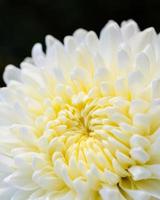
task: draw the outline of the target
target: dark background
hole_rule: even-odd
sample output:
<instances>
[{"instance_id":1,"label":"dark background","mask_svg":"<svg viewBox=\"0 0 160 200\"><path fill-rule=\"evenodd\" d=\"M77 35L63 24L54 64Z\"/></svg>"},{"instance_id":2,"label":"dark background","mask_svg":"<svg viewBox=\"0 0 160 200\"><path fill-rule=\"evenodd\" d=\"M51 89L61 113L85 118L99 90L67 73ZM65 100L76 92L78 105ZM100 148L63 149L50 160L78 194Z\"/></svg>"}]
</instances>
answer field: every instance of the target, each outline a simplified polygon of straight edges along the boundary
<instances>
[{"instance_id":1,"label":"dark background","mask_svg":"<svg viewBox=\"0 0 160 200\"><path fill-rule=\"evenodd\" d=\"M43 42L46 34L52 34L61 41L65 35L70 35L76 28L82 27L88 30L94 30L98 33L109 19L114 19L119 23L123 20L132 18L137 21L141 29L151 26L154 26L159 33L160 29L160 0L100 0L98 1L78 0L11 0L0 0L0 76L1 78L5 66L11 63L18 66L21 61L27 56L29 56L33 44L37 42ZM0 82L1 86L5 85L0 77Z\"/></svg>"}]
</instances>

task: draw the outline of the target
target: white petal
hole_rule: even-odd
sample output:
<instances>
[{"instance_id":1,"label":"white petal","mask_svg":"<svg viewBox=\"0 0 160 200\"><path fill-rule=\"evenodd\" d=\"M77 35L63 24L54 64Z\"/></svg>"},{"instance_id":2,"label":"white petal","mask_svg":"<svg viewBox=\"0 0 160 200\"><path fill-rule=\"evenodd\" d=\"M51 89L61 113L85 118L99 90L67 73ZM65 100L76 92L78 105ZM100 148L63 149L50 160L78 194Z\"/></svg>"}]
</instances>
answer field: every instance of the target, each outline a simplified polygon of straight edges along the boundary
<instances>
[{"instance_id":1,"label":"white petal","mask_svg":"<svg viewBox=\"0 0 160 200\"><path fill-rule=\"evenodd\" d=\"M87 33L86 38L85 38L88 49L94 54L100 49L98 49L99 47L99 43L98 38L95 32L91 31Z\"/></svg>"},{"instance_id":2,"label":"white petal","mask_svg":"<svg viewBox=\"0 0 160 200\"><path fill-rule=\"evenodd\" d=\"M122 22L122 28L121 26L122 33L125 39L128 40L132 38L139 30L138 26L136 22L132 20L130 20Z\"/></svg>"},{"instance_id":3,"label":"white petal","mask_svg":"<svg viewBox=\"0 0 160 200\"><path fill-rule=\"evenodd\" d=\"M136 135L136 134L132 136L130 140L130 143L131 147L140 147L145 148L149 147L150 143L148 139L140 135Z\"/></svg>"},{"instance_id":4,"label":"white petal","mask_svg":"<svg viewBox=\"0 0 160 200\"><path fill-rule=\"evenodd\" d=\"M136 183L136 186L143 191L144 191L148 194L149 194L154 197L158 199L160 199L160 181L158 180L146 180L144 181L140 181Z\"/></svg>"},{"instance_id":5,"label":"white petal","mask_svg":"<svg viewBox=\"0 0 160 200\"><path fill-rule=\"evenodd\" d=\"M87 31L81 28L79 29L77 29L73 34L74 37L77 42L78 43L82 43L80 42L84 41L84 39L87 33Z\"/></svg>"},{"instance_id":6,"label":"white petal","mask_svg":"<svg viewBox=\"0 0 160 200\"><path fill-rule=\"evenodd\" d=\"M48 34L45 38L46 47L49 48L53 45L56 40L53 36L49 35Z\"/></svg>"},{"instance_id":7,"label":"white petal","mask_svg":"<svg viewBox=\"0 0 160 200\"><path fill-rule=\"evenodd\" d=\"M142 113L146 112L149 107L149 106L148 102L141 99L134 99L136 100L132 100L131 103L129 112L133 115L133 114L138 113Z\"/></svg>"},{"instance_id":8,"label":"white petal","mask_svg":"<svg viewBox=\"0 0 160 200\"><path fill-rule=\"evenodd\" d=\"M5 69L3 76L3 78L6 84L9 84L10 81L17 81L21 82L21 74L20 70L16 67L12 65L8 65Z\"/></svg>"},{"instance_id":9,"label":"white petal","mask_svg":"<svg viewBox=\"0 0 160 200\"><path fill-rule=\"evenodd\" d=\"M36 66L42 66L40 67L44 66L44 61L45 63L44 57L45 57L42 47L43 46L39 43L38 43L34 45L32 49L32 57L34 62Z\"/></svg>"},{"instance_id":10,"label":"white petal","mask_svg":"<svg viewBox=\"0 0 160 200\"><path fill-rule=\"evenodd\" d=\"M74 52L76 48L76 44L74 38L71 36L66 36L64 39L64 43L66 51L71 54L72 53Z\"/></svg>"},{"instance_id":11,"label":"white petal","mask_svg":"<svg viewBox=\"0 0 160 200\"><path fill-rule=\"evenodd\" d=\"M133 180L138 181L138 180L142 180L151 178L151 174L150 170L149 170L146 168L139 166L134 166L130 168L129 171L133 177Z\"/></svg>"},{"instance_id":12,"label":"white petal","mask_svg":"<svg viewBox=\"0 0 160 200\"><path fill-rule=\"evenodd\" d=\"M14 167L15 167L13 159L7 156L1 155L0 156L0 170L1 172L9 174L10 173L14 171Z\"/></svg>"},{"instance_id":13,"label":"white petal","mask_svg":"<svg viewBox=\"0 0 160 200\"><path fill-rule=\"evenodd\" d=\"M28 192L21 191L17 191L12 197L10 200L28 200L28 198L30 195L30 193Z\"/></svg>"},{"instance_id":14,"label":"white petal","mask_svg":"<svg viewBox=\"0 0 160 200\"><path fill-rule=\"evenodd\" d=\"M122 37L121 32L119 26L114 22L110 22L112 23L108 23L102 30L100 34L100 39L101 53L103 56L103 57L108 65L112 63L110 62L113 61L114 56L116 52L117 47L119 46L122 41Z\"/></svg>"},{"instance_id":15,"label":"white petal","mask_svg":"<svg viewBox=\"0 0 160 200\"><path fill-rule=\"evenodd\" d=\"M4 187L0 188L0 198L4 200L11 200L11 199L15 192L15 189L11 187L7 187L3 188Z\"/></svg>"},{"instance_id":16,"label":"white petal","mask_svg":"<svg viewBox=\"0 0 160 200\"><path fill-rule=\"evenodd\" d=\"M118 60L117 63L118 61L117 65L118 63L118 69L121 71L119 72L126 73L127 73L129 69L131 66L130 67L131 64L130 59L128 54L125 50L121 49L118 51L118 53L117 58L118 56Z\"/></svg>"},{"instance_id":17,"label":"white petal","mask_svg":"<svg viewBox=\"0 0 160 200\"><path fill-rule=\"evenodd\" d=\"M156 80L153 80L152 85L152 97L153 99L158 98L160 98L160 79Z\"/></svg>"},{"instance_id":18,"label":"white petal","mask_svg":"<svg viewBox=\"0 0 160 200\"><path fill-rule=\"evenodd\" d=\"M154 28L148 28L143 31L138 33L135 37L131 42L132 47L134 51L134 53L136 53L142 51L149 43L153 42L153 41L155 37L155 32Z\"/></svg>"},{"instance_id":19,"label":"white petal","mask_svg":"<svg viewBox=\"0 0 160 200\"><path fill-rule=\"evenodd\" d=\"M126 199L122 196L117 188L109 188L105 187L107 188L103 188L100 190L100 194L103 200L107 200L111 199L118 200L124 200Z\"/></svg>"},{"instance_id":20,"label":"white petal","mask_svg":"<svg viewBox=\"0 0 160 200\"><path fill-rule=\"evenodd\" d=\"M31 191L35 190L38 186L33 182L31 176L28 174L27 173L23 174L24 172L23 173L17 172L14 173L10 175L11 176L6 177L4 181L9 184L13 185L15 188L26 191Z\"/></svg>"},{"instance_id":21,"label":"white petal","mask_svg":"<svg viewBox=\"0 0 160 200\"><path fill-rule=\"evenodd\" d=\"M128 82L129 86L131 89L140 90L142 87L144 82L144 78L143 74L139 71L135 71L131 73L130 73L128 78Z\"/></svg>"},{"instance_id":22,"label":"white petal","mask_svg":"<svg viewBox=\"0 0 160 200\"><path fill-rule=\"evenodd\" d=\"M130 152L132 159L133 159L138 162L142 164L146 163L149 159L150 158L148 153L140 147L136 147L132 148Z\"/></svg>"},{"instance_id":23,"label":"white petal","mask_svg":"<svg viewBox=\"0 0 160 200\"><path fill-rule=\"evenodd\" d=\"M136 58L136 69L140 71L144 74L146 74L147 77L149 74L149 70L150 64L149 59L146 54L142 52L143 53L138 54L138 56Z\"/></svg>"}]
</instances>

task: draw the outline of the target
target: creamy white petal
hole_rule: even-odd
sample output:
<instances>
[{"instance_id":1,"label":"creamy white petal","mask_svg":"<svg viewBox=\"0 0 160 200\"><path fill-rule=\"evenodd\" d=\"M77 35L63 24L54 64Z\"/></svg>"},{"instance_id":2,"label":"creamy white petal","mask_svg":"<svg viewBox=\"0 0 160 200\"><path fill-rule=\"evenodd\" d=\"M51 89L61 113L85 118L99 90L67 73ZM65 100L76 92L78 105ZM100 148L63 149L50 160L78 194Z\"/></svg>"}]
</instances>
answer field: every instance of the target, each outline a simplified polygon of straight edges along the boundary
<instances>
[{"instance_id":1,"label":"creamy white petal","mask_svg":"<svg viewBox=\"0 0 160 200\"><path fill-rule=\"evenodd\" d=\"M16 67L12 65L8 65L5 69L3 76L3 78L6 84L9 84L10 81L21 81L21 71Z\"/></svg>"}]
</instances>

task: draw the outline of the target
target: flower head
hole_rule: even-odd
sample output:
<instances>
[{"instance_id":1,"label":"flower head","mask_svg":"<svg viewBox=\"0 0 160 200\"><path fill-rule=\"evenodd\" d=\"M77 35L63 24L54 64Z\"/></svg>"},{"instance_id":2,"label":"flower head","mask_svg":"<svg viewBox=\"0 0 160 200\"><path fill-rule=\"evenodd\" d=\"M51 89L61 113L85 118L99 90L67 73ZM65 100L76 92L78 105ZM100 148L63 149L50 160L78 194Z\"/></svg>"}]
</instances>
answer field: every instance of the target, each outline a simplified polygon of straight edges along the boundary
<instances>
[{"instance_id":1,"label":"flower head","mask_svg":"<svg viewBox=\"0 0 160 200\"><path fill-rule=\"evenodd\" d=\"M63 44L50 35L46 36L46 53L43 52L41 44L35 44L32 50L32 57L24 60L20 65L20 69L10 65L6 67L4 74L4 80L7 86L0 89L0 198L6 200L130 200L152 200L160 199L160 78L160 37L152 27L141 32L134 21L130 20L122 23L121 27L113 21L108 22L101 32L99 39L94 32L81 29L74 32L73 36L66 36Z\"/></svg>"}]
</instances>

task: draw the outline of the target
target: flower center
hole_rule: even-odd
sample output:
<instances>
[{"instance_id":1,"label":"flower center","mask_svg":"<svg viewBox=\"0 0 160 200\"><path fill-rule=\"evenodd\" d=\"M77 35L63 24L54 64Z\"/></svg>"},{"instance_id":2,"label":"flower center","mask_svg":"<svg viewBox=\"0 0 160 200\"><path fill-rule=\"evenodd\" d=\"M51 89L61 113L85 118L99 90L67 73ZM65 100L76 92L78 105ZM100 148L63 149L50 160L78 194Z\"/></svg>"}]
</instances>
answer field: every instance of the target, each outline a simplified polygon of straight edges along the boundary
<instances>
[{"instance_id":1,"label":"flower center","mask_svg":"<svg viewBox=\"0 0 160 200\"><path fill-rule=\"evenodd\" d=\"M104 97L99 95L90 97L89 94L81 93L64 100L63 102L63 97L55 97L52 104L52 114L51 119L47 124L46 129L49 129L48 133L41 136L47 138L49 148L48 148L50 159L52 162L54 170L56 171L60 168L65 168L71 179L75 179L76 177L93 178L87 175L91 173L97 174L98 178L100 182L107 182L112 185L117 184L122 178L130 176L129 169L137 164L146 164L150 159L148 152L148 148L149 140L143 136L142 125L138 125L139 121L133 121L134 113L129 100L121 97L110 97L112 96ZM142 142L144 143L144 148L137 145ZM95 177L94 187L97 187ZM142 136L138 136L134 133L141 134ZM106 174L102 176L101 173L105 173ZM140 129L142 132L138 133ZM92 182L94 180L87 180Z\"/></svg>"}]
</instances>

